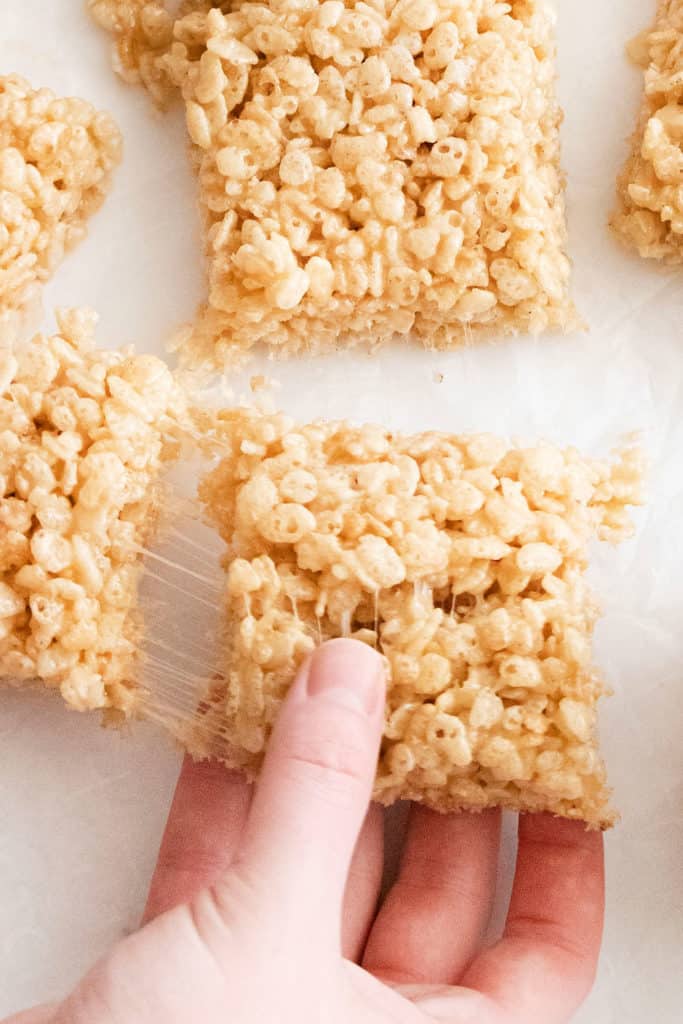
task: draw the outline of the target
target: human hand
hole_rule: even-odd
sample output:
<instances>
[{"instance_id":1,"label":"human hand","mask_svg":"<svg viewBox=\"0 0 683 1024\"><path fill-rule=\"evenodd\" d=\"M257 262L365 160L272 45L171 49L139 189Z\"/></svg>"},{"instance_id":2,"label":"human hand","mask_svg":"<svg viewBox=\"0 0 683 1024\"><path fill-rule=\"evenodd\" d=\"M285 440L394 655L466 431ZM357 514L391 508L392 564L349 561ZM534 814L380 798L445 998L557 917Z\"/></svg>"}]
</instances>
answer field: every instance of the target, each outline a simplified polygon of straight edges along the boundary
<instances>
[{"instance_id":1,"label":"human hand","mask_svg":"<svg viewBox=\"0 0 683 1024\"><path fill-rule=\"evenodd\" d=\"M504 935L486 950L480 945L494 896L500 822L498 813L441 815L413 806L399 876L379 911L376 907L382 871L382 821L380 808L368 806L382 726L384 699L383 667L377 653L360 643L341 640L325 644L301 670L275 728L259 783L254 789L219 765L184 763L140 931L118 944L62 1004L19 1015L5 1024L272 1024L530 1024L565 1024L591 988L600 944L603 909L602 835L585 831L582 825L540 815L520 818L517 869Z\"/></svg>"}]
</instances>

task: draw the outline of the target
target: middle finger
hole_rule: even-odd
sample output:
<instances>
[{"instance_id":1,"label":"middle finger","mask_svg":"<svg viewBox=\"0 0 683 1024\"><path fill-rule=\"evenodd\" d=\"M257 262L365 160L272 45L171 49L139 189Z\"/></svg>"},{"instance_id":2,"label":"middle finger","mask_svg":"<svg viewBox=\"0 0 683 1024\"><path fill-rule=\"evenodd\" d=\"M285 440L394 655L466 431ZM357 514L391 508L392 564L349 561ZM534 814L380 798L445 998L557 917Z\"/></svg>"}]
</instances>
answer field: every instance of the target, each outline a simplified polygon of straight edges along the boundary
<instances>
[{"instance_id":1,"label":"middle finger","mask_svg":"<svg viewBox=\"0 0 683 1024\"><path fill-rule=\"evenodd\" d=\"M398 879L390 891L370 934L363 963L365 968L394 983L451 984L457 982L476 952L489 919L494 895L500 836L500 813L496 811L443 815L415 805L412 810Z\"/></svg>"}]
</instances>

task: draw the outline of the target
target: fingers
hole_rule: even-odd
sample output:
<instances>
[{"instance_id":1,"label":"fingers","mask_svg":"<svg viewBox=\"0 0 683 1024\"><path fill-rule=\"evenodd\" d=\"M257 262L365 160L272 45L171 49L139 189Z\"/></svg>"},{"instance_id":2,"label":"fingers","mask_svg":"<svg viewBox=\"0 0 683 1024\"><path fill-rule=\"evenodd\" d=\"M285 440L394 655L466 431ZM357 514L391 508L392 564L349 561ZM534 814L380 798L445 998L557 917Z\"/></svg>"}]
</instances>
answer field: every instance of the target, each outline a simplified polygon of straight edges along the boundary
<instances>
[{"instance_id":1,"label":"fingers","mask_svg":"<svg viewBox=\"0 0 683 1024\"><path fill-rule=\"evenodd\" d=\"M303 667L289 692L273 733L253 802L239 859L241 865L249 869L252 884L266 885L270 893L278 893L278 913L298 917L313 916L317 924L324 915L337 943L343 894L353 851L367 810L374 778L383 720L385 686L383 661L376 651L357 641L335 640L323 645Z\"/></svg>"},{"instance_id":2,"label":"fingers","mask_svg":"<svg viewBox=\"0 0 683 1024\"><path fill-rule=\"evenodd\" d=\"M390 891L373 927L362 964L375 974L397 983L454 984L475 954L490 916L495 888L500 832L500 813L443 815L415 806L412 810L398 879Z\"/></svg>"},{"instance_id":3,"label":"fingers","mask_svg":"<svg viewBox=\"0 0 683 1024\"><path fill-rule=\"evenodd\" d=\"M151 884L143 924L179 904L188 902L199 890L214 883L229 867L240 839L246 821L252 789L244 779L217 762L195 763L187 756L182 768Z\"/></svg>"},{"instance_id":4,"label":"fingers","mask_svg":"<svg viewBox=\"0 0 683 1024\"><path fill-rule=\"evenodd\" d=\"M18 1014L7 1019L3 1024L49 1024L53 1021L56 1008L54 1005L50 1006L46 1006L38 1007Z\"/></svg>"},{"instance_id":5,"label":"fingers","mask_svg":"<svg viewBox=\"0 0 683 1024\"><path fill-rule=\"evenodd\" d=\"M520 818L518 858L509 911L503 937L499 943L479 956L465 975L462 983L479 990L510 1010L514 1020L530 1024L566 1024L592 987L601 942L604 907L603 841L600 833L587 831L582 823L553 818L547 815L525 815Z\"/></svg>"},{"instance_id":6,"label":"fingers","mask_svg":"<svg viewBox=\"0 0 683 1024\"><path fill-rule=\"evenodd\" d=\"M366 943L371 924L374 918L383 875L383 810L377 805L371 805L355 848L347 880L342 917L342 954L346 959L359 962Z\"/></svg>"}]
</instances>

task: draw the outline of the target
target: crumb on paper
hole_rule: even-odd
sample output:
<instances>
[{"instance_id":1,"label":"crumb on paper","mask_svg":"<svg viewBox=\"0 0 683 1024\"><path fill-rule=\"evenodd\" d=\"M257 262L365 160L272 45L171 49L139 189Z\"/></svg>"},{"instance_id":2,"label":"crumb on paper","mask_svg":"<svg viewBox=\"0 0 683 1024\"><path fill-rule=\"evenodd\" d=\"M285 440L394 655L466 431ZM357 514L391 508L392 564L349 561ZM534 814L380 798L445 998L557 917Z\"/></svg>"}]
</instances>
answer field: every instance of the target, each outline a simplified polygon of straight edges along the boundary
<instances>
[{"instance_id":1,"label":"crumb on paper","mask_svg":"<svg viewBox=\"0 0 683 1024\"><path fill-rule=\"evenodd\" d=\"M641 457L637 449L624 449L611 460L585 459L574 449L559 450L548 445L519 449L492 435L456 436L434 433L400 436L378 427L319 421L302 427L280 414L265 417L242 409L219 417L225 456L200 486L200 498L227 545L225 671L212 690L209 712L186 741L195 755L216 754L251 775L257 774L277 711L301 661L325 638L352 636L382 650L389 669L386 721L374 794L383 803L412 798L440 810L496 806L554 813L606 828L613 820L604 768L596 744L596 706L604 686L592 661L591 638L598 610L584 577L589 540L621 541L633 532L627 505L641 503Z\"/></svg>"},{"instance_id":2,"label":"crumb on paper","mask_svg":"<svg viewBox=\"0 0 683 1024\"><path fill-rule=\"evenodd\" d=\"M126 351L99 351L94 348L95 314L85 309L58 311L58 334L40 335L16 353L0 349L0 681L19 684L35 681L60 690L65 702L79 710L99 708L129 713L137 698L132 672L143 625L136 611L142 547L154 528L160 497L159 477L163 464L177 453L176 431L185 414L185 401L165 363L154 357Z\"/></svg>"},{"instance_id":3,"label":"crumb on paper","mask_svg":"<svg viewBox=\"0 0 683 1024\"><path fill-rule=\"evenodd\" d=\"M17 75L0 75L0 318L18 319L20 313L35 300L38 287L48 279L67 251L83 239L89 217L101 206L110 187L113 168L120 162L122 144L120 132L110 115L100 112L82 98L59 98L47 88L36 89Z\"/></svg>"},{"instance_id":4,"label":"crumb on paper","mask_svg":"<svg viewBox=\"0 0 683 1024\"><path fill-rule=\"evenodd\" d=\"M631 43L629 51L631 57L644 71L644 95L640 117L632 142L632 151L618 181L618 207L610 222L620 240L646 258L658 259L670 264L683 263L683 0L660 0L655 25Z\"/></svg>"}]
</instances>

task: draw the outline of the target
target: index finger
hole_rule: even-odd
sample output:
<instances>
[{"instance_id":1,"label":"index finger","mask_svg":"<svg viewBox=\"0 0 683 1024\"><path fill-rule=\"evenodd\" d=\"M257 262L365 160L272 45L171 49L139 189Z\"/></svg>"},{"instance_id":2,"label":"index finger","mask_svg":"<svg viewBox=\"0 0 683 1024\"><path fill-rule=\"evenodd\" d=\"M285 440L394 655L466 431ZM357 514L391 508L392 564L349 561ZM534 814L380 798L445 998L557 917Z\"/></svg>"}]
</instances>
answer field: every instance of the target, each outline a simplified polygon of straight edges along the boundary
<instances>
[{"instance_id":1,"label":"index finger","mask_svg":"<svg viewBox=\"0 0 683 1024\"><path fill-rule=\"evenodd\" d=\"M212 884L229 868L240 840L249 809L252 789L244 777L216 761L193 762L189 755L184 760L158 857L143 918L143 924L177 905L188 902L203 888Z\"/></svg>"},{"instance_id":2,"label":"index finger","mask_svg":"<svg viewBox=\"0 0 683 1024\"><path fill-rule=\"evenodd\" d=\"M480 991L508 1010L513 1020L531 1024L566 1024L592 988L601 944L604 912L604 862L602 833L587 831L584 823L540 815L520 816L518 858L509 911L503 936L498 943L478 956L467 971L462 984Z\"/></svg>"}]
</instances>

